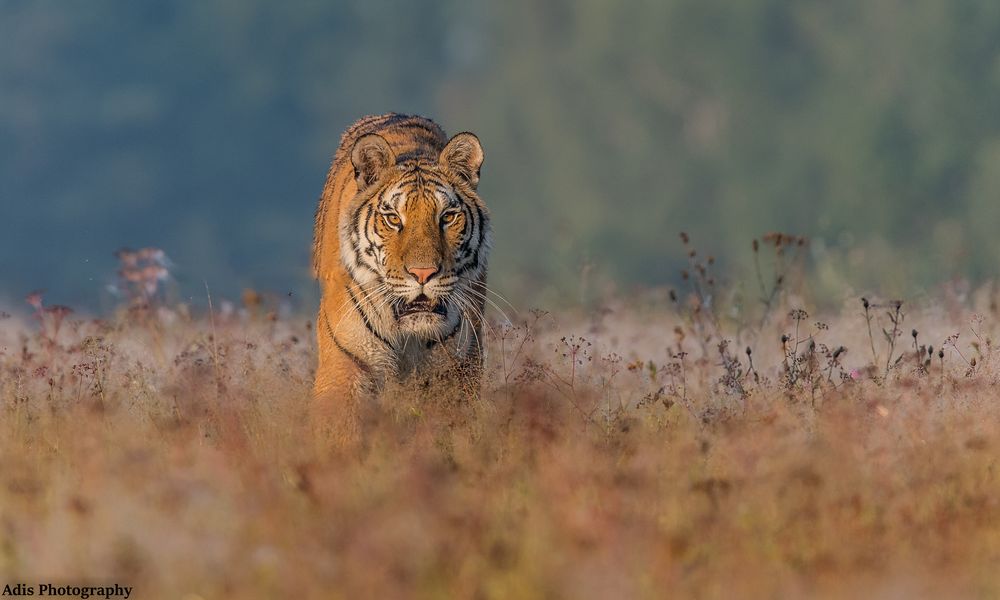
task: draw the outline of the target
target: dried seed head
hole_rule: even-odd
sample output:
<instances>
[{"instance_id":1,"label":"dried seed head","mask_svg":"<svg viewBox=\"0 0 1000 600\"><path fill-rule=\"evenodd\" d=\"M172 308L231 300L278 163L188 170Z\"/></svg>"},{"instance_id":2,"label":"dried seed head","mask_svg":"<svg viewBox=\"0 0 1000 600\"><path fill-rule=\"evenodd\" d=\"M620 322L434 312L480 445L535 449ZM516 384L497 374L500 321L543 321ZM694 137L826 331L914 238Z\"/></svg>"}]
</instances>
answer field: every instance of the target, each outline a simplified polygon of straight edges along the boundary
<instances>
[{"instance_id":1,"label":"dried seed head","mask_svg":"<svg viewBox=\"0 0 1000 600\"><path fill-rule=\"evenodd\" d=\"M53 305L44 309L46 313L54 315L57 318L61 318L73 313L72 309L66 306L62 305Z\"/></svg>"},{"instance_id":2,"label":"dried seed head","mask_svg":"<svg viewBox=\"0 0 1000 600\"><path fill-rule=\"evenodd\" d=\"M26 302L37 310L42 310L43 302L43 296L44 292L40 290L36 290L28 294L25 299Z\"/></svg>"}]
</instances>

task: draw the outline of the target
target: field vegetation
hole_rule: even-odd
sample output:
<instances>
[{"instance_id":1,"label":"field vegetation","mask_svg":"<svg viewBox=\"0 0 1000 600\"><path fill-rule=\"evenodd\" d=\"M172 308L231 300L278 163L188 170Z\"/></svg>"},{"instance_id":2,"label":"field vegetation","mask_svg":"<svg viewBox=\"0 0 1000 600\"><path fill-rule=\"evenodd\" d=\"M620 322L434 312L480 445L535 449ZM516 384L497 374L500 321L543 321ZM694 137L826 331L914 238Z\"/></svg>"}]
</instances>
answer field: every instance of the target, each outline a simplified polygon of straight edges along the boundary
<instances>
[{"instance_id":1,"label":"field vegetation","mask_svg":"<svg viewBox=\"0 0 1000 600\"><path fill-rule=\"evenodd\" d=\"M207 312L162 300L166 263L156 252L120 253L122 308L103 318L84 317L32 293L28 312L0 320L0 574L5 582L116 582L135 586L135 598L469 598L1000 597L1000 421L997 293L989 286L969 293L951 284L924 301L849 296L840 309L819 308L799 290L801 238L773 233L753 243L759 269L745 295L718 289L711 258L699 255L685 235L686 287L611 297L589 309L498 311L488 333L489 355L482 395L463 403L445 404L404 384L370 412L362 446L346 450L316 445L310 435L308 405L315 354L310 315L279 315L277 299L249 291L237 306L216 301Z\"/></svg>"}]
</instances>

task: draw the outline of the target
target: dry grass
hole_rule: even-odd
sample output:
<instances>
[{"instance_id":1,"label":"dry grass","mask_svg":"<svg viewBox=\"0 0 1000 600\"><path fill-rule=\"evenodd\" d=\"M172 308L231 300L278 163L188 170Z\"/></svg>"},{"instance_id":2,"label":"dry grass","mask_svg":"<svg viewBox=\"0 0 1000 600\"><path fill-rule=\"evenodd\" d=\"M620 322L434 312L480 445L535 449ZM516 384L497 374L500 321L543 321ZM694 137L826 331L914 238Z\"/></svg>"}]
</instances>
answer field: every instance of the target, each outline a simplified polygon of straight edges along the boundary
<instances>
[{"instance_id":1,"label":"dry grass","mask_svg":"<svg viewBox=\"0 0 1000 600\"><path fill-rule=\"evenodd\" d=\"M41 324L9 318L0 322L2 417L0 430L0 574L5 582L116 582L134 585L137 598L320 598L393 597L476 598L989 597L1000 597L1000 411L997 364L991 337L1000 325L985 295L949 307L944 301L908 313L895 339L880 332L893 327L885 309L871 301L872 339L858 299L818 323L787 299L767 299L771 317L750 326L710 314L696 293L675 303L634 300L592 314L522 315L525 326L494 330L484 398L468 405L442 406L414 391L387 399L370 428L365 451L345 457L313 446L307 436L306 411L314 356L312 334L305 319L242 318L190 319L181 311L127 312L107 321L80 321L61 311L41 312ZM920 330L912 349L910 327Z\"/></svg>"}]
</instances>

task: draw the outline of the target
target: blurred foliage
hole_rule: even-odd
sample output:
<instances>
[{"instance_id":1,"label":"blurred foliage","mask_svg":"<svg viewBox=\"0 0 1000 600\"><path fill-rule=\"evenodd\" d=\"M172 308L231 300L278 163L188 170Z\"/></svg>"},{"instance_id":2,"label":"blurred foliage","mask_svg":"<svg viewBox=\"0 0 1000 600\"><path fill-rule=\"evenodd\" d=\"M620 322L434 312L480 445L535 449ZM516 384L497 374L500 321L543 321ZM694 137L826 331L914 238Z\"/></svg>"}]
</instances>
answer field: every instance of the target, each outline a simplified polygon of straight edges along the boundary
<instances>
[{"instance_id":1,"label":"blurred foliage","mask_svg":"<svg viewBox=\"0 0 1000 600\"><path fill-rule=\"evenodd\" d=\"M994 277L1000 246L993 229L1000 221L1000 6L991 0L778 1L652 0L357 2L226 0L144 3L7 0L0 7L0 284L10 297L43 285L67 302L93 303L114 270L113 251L120 246L156 245L172 256L183 293L203 296L204 281L228 296L247 285L312 296L307 268L312 212L341 130L362 114L394 110L429 115L451 132L474 130L482 137L487 154L481 191L492 207L497 231L493 281L513 293L577 298L589 280L651 285L671 282L684 259L675 234L684 228L734 273L746 271L751 238L773 228L810 236L821 289L876 285L907 289L955 276Z\"/></svg>"}]
</instances>

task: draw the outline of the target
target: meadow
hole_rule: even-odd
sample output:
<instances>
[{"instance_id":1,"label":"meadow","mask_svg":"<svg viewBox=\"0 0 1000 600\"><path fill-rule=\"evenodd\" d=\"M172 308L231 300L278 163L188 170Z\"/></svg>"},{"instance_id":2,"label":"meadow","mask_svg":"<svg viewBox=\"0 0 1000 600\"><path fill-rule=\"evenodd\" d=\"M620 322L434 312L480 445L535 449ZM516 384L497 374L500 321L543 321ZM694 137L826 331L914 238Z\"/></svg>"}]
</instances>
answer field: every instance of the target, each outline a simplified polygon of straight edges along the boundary
<instances>
[{"instance_id":1,"label":"meadow","mask_svg":"<svg viewBox=\"0 0 1000 600\"><path fill-rule=\"evenodd\" d=\"M753 245L764 259L744 300L714 281L712 259L702 259L685 238L685 287L611 296L591 307L547 311L501 305L487 334L489 354L481 397L449 405L402 385L371 412L361 447L346 450L316 445L309 432L308 407L315 346L311 315L281 315L269 298L248 291L240 304L200 311L154 298L162 273L149 269L122 283L139 289L114 314L87 318L31 294L28 312L0 319L0 576L4 582L117 583L135 586L134 598L856 598L1000 598L1000 424L997 292L990 286L968 291L952 284L919 301L850 296L834 309L804 299L792 255L806 241L773 233Z\"/></svg>"}]
</instances>

